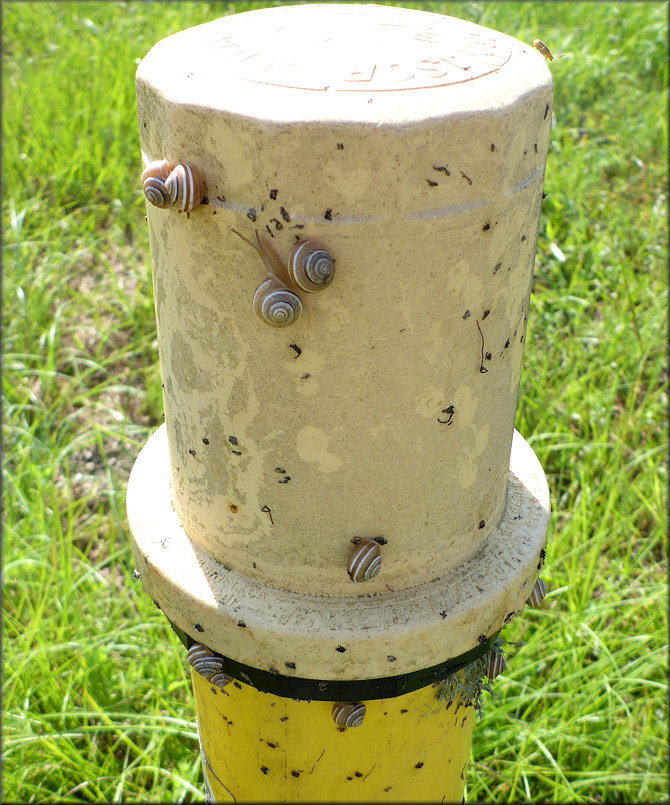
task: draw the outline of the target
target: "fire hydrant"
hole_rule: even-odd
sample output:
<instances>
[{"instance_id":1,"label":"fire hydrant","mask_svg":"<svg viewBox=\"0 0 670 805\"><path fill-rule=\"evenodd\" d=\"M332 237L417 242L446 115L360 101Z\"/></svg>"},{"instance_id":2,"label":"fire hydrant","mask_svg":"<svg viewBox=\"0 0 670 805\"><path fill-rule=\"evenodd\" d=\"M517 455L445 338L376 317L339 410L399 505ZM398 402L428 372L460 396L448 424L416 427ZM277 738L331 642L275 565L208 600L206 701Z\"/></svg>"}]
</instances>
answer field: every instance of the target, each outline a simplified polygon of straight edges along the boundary
<instances>
[{"instance_id":1,"label":"fire hydrant","mask_svg":"<svg viewBox=\"0 0 670 805\"><path fill-rule=\"evenodd\" d=\"M542 467L527 442L514 429L552 111L553 84L543 56L530 45L460 19L397 7L307 4L243 12L178 33L156 44L137 69L137 95L166 422L143 447L129 479L128 508L135 560L144 586L185 642L191 667L206 789L211 800L461 801L479 689L505 666L498 633L527 603L538 604L547 590L540 578L549 519L549 494Z\"/></svg>"}]
</instances>

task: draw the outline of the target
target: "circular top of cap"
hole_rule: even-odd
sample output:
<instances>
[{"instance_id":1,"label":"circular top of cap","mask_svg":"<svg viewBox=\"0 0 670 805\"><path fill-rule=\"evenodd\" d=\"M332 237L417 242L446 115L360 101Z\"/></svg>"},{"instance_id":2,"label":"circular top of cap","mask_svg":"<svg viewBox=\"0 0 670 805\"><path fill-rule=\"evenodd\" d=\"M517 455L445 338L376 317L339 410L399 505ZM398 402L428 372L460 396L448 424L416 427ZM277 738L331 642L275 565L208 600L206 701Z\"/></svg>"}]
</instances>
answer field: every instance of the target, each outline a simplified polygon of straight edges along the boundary
<instances>
[{"instance_id":1,"label":"circular top of cap","mask_svg":"<svg viewBox=\"0 0 670 805\"><path fill-rule=\"evenodd\" d=\"M511 93L516 98L551 78L543 58L534 48L503 34L466 21L434 13L387 6L347 4L310 4L269 8L231 15L168 37L153 48L138 69L138 80L146 80L175 103L225 110L247 116L276 120L361 120L397 119L404 121L442 115L474 106L501 106ZM502 72L506 79L490 81Z\"/></svg>"}]
</instances>

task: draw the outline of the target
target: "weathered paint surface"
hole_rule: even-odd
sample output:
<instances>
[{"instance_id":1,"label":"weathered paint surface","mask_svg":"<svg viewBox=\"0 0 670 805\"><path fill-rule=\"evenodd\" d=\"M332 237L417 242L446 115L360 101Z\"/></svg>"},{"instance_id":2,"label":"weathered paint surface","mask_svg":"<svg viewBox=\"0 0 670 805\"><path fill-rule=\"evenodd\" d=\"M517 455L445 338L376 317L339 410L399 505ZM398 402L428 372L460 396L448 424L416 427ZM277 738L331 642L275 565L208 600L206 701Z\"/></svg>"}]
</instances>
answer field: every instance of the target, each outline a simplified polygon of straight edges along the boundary
<instances>
[{"instance_id":1,"label":"weathered paint surface","mask_svg":"<svg viewBox=\"0 0 670 805\"><path fill-rule=\"evenodd\" d=\"M438 700L434 685L400 697L366 702L366 714L361 726L342 730L333 723L331 701L296 701L260 692L245 683L235 682L220 690L192 670L192 675L205 775L215 802L256 801L360 802L364 801L461 802L475 714L474 707Z\"/></svg>"},{"instance_id":2,"label":"weathered paint surface","mask_svg":"<svg viewBox=\"0 0 670 805\"><path fill-rule=\"evenodd\" d=\"M207 185L207 202L187 216L170 209L148 208L173 505L188 535L215 558L239 574L285 590L328 596L362 596L410 589L445 574L478 555L503 515L551 119L553 80L543 58L529 43L444 15L390 7L306 5L238 13L170 37L155 46L137 69L137 95L143 160L183 161L197 168ZM266 270L258 254L231 231L253 239L256 228L285 263L297 238L314 238L334 255L336 270L332 284L320 293L302 295L303 317L287 328L270 328L253 313L251 299ZM352 585L345 570L352 537L385 537L383 571L364 585Z\"/></svg>"},{"instance_id":3,"label":"weathered paint surface","mask_svg":"<svg viewBox=\"0 0 670 805\"><path fill-rule=\"evenodd\" d=\"M230 569L189 538L170 502L168 445L164 425L149 440L138 457L129 480L127 502L135 559L144 588L175 625L225 656L271 673L276 669L289 676L342 680L392 676L424 669L460 655L476 646L480 635L496 634L525 604L539 575L549 519L549 492L542 468L528 443L515 431L504 514L478 554L449 573L410 589L364 597L314 596L275 588ZM342 558L344 569L353 546L350 541ZM351 588L365 587L369 582L358 584L348 581ZM382 546L383 565L389 544ZM324 542L323 551L331 550L330 543Z\"/></svg>"}]
</instances>

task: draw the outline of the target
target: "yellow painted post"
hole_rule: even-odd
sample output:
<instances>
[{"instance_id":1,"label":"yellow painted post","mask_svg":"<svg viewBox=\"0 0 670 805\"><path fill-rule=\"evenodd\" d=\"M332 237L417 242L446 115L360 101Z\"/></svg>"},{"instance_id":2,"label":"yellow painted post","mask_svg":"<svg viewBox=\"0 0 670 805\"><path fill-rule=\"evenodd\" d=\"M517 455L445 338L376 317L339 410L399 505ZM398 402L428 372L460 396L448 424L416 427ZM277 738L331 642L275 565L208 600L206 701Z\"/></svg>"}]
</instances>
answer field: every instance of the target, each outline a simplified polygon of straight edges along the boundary
<instances>
[{"instance_id":1,"label":"yellow painted post","mask_svg":"<svg viewBox=\"0 0 670 805\"><path fill-rule=\"evenodd\" d=\"M480 685L505 668L497 634L528 603L538 604L546 590L538 576L545 554L550 502L544 473L530 446L514 429L553 99L552 79L542 56L532 45L452 17L392 7L306 4L244 12L182 32L156 44L137 70L137 94L166 422L145 444L130 475L127 504L138 574L189 650L207 790L213 801L460 801Z\"/></svg>"},{"instance_id":2,"label":"yellow painted post","mask_svg":"<svg viewBox=\"0 0 670 805\"><path fill-rule=\"evenodd\" d=\"M398 697L368 701L362 725L355 728L338 728L332 717L333 703L325 701L299 701L262 692L238 681L221 691L194 670L192 674L206 780L214 801L304 801L315 802L361 801L461 802L474 719L474 707L454 705L448 712L432 685Z\"/></svg>"}]
</instances>

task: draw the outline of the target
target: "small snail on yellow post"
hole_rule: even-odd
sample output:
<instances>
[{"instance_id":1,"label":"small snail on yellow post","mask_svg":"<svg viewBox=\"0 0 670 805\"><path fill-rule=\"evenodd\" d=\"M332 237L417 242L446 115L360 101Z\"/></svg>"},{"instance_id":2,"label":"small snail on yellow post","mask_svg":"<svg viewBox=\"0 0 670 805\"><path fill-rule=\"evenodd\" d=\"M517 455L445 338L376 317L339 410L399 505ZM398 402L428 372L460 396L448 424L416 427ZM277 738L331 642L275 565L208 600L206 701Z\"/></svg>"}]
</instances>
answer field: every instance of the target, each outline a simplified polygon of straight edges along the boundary
<instances>
[{"instance_id":1,"label":"small snail on yellow post","mask_svg":"<svg viewBox=\"0 0 670 805\"><path fill-rule=\"evenodd\" d=\"M276 327L286 326L299 318L302 312L302 304L297 294L287 288L278 277L269 273L264 281L258 286L253 299L253 307L258 316L267 323Z\"/></svg>"},{"instance_id":2,"label":"small snail on yellow post","mask_svg":"<svg viewBox=\"0 0 670 805\"><path fill-rule=\"evenodd\" d=\"M288 269L291 280L297 287L306 292L313 293L324 289L331 283L334 277L334 260L331 254L314 241L310 239L298 241L294 247L289 258L289 265Z\"/></svg>"},{"instance_id":3,"label":"small snail on yellow post","mask_svg":"<svg viewBox=\"0 0 670 805\"><path fill-rule=\"evenodd\" d=\"M155 206L164 209L176 206L178 210L187 212L187 214L202 204L204 196L204 184L198 173L192 168L186 165L178 165L174 167L166 160L157 160L149 164L144 170L141 178L143 191L148 201Z\"/></svg>"},{"instance_id":4,"label":"small snail on yellow post","mask_svg":"<svg viewBox=\"0 0 670 805\"><path fill-rule=\"evenodd\" d=\"M177 165L166 179L165 186L175 206L181 211L189 213L202 204L204 193L203 183L198 173L188 165Z\"/></svg>"},{"instance_id":5,"label":"small snail on yellow post","mask_svg":"<svg viewBox=\"0 0 670 805\"><path fill-rule=\"evenodd\" d=\"M172 206L173 202L167 189L165 183L171 171L171 167L167 160L159 160L150 163L144 170L141 177L142 186L145 196L150 203L160 208L168 208Z\"/></svg>"},{"instance_id":6,"label":"small snail on yellow post","mask_svg":"<svg viewBox=\"0 0 670 805\"><path fill-rule=\"evenodd\" d=\"M548 591L548 588L545 582L540 578L538 578L529 597L526 600L526 604L533 607L539 607L541 604Z\"/></svg>"},{"instance_id":7,"label":"small snail on yellow post","mask_svg":"<svg viewBox=\"0 0 670 805\"><path fill-rule=\"evenodd\" d=\"M379 545L375 540L369 539L364 539L359 542L351 553L347 565L347 572L351 580L355 582L362 582L378 576L381 566L381 549Z\"/></svg>"},{"instance_id":8,"label":"small snail on yellow post","mask_svg":"<svg viewBox=\"0 0 670 805\"><path fill-rule=\"evenodd\" d=\"M544 57L550 61L553 61L553 55L549 49L542 41L538 39L534 39L532 44Z\"/></svg>"},{"instance_id":9,"label":"small snail on yellow post","mask_svg":"<svg viewBox=\"0 0 670 805\"><path fill-rule=\"evenodd\" d=\"M194 643L190 648L187 655L189 663L195 671L220 688L224 687L232 681L232 678L222 672L223 664L219 656L214 653L207 647L199 643Z\"/></svg>"},{"instance_id":10,"label":"small snail on yellow post","mask_svg":"<svg viewBox=\"0 0 670 805\"><path fill-rule=\"evenodd\" d=\"M490 650L486 656L486 661L485 674L491 681L504 672L507 666L505 658L501 652L493 650Z\"/></svg>"},{"instance_id":11,"label":"small snail on yellow post","mask_svg":"<svg viewBox=\"0 0 670 805\"><path fill-rule=\"evenodd\" d=\"M332 712L332 718L336 725L342 729L349 727L357 727L362 724L366 713L366 705L360 702L344 703L340 702L333 705Z\"/></svg>"},{"instance_id":12,"label":"small snail on yellow post","mask_svg":"<svg viewBox=\"0 0 670 805\"><path fill-rule=\"evenodd\" d=\"M302 313L302 304L298 295L288 287L291 283L288 273L276 252L268 241L260 238L257 229L255 233L257 243L252 242L236 230L232 229L235 234L257 251L268 271L267 276L256 289L253 300L254 310L261 319L272 326L279 327L288 325L299 318Z\"/></svg>"}]
</instances>

